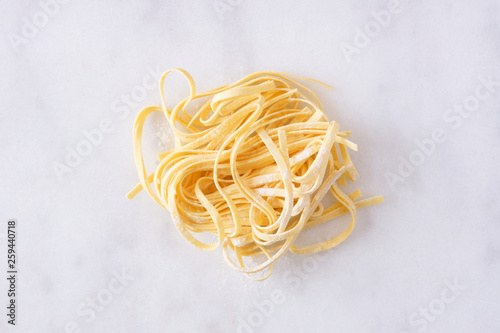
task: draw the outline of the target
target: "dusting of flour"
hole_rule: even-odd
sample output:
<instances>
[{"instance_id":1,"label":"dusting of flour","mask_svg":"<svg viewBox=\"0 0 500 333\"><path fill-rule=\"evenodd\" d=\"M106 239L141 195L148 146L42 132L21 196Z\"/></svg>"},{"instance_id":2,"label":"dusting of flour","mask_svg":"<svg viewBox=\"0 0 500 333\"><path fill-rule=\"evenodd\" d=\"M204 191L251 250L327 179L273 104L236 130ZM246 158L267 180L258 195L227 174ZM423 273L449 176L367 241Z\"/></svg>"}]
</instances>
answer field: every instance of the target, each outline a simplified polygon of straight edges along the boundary
<instances>
[{"instance_id":1,"label":"dusting of flour","mask_svg":"<svg viewBox=\"0 0 500 333\"><path fill-rule=\"evenodd\" d=\"M158 120L155 124L157 129L156 134L156 142L159 147L163 151L173 150L175 146L174 134L168 123L168 122Z\"/></svg>"}]
</instances>

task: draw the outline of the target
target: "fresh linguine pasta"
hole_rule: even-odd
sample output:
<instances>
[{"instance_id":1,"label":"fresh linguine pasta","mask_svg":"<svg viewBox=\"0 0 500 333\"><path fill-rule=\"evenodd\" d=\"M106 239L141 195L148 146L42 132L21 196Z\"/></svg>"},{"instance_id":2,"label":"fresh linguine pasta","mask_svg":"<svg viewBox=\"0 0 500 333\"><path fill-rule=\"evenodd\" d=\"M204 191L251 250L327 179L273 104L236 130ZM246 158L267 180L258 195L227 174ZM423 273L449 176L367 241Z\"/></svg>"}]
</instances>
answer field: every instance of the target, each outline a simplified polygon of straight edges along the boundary
<instances>
[{"instance_id":1,"label":"fresh linguine pasta","mask_svg":"<svg viewBox=\"0 0 500 333\"><path fill-rule=\"evenodd\" d=\"M229 265L255 279L266 279L272 272L272 264L287 251L297 254L309 254L329 249L341 243L351 234L356 222L356 209L383 202L383 197L359 200L362 193L358 190L348 195L340 189L349 181L354 182L359 178L347 150L357 150L357 145L347 139L350 135L350 131L341 131L337 122L328 121L316 96L311 90L296 80L303 80L323 84L317 81L274 72L259 72L249 75L239 81L197 94L194 81L187 71L174 68L164 73L160 81L161 105L144 108L136 118L134 129L134 151L140 182L127 196L130 200L143 189L162 207L170 212L176 228L187 241L203 250L212 250L222 246L224 256ZM159 154L160 162L155 172L148 174L144 165L141 142L144 123L149 114L161 111L168 120L175 136L175 149ZM294 244L302 230L327 222L346 213L351 214L351 222L344 231L330 239L309 246L298 246ZM167 108L164 93L164 80L173 71L180 72L188 81L191 93L171 110ZM211 232L218 239L212 244L203 243L193 235L202 232ZM243 258L264 255L265 261L250 268ZM198 98L204 101L193 116L186 110L187 106ZM331 206L324 207L321 201L329 191L336 200ZM258 278L251 274L267 269L267 274Z\"/></svg>"}]
</instances>

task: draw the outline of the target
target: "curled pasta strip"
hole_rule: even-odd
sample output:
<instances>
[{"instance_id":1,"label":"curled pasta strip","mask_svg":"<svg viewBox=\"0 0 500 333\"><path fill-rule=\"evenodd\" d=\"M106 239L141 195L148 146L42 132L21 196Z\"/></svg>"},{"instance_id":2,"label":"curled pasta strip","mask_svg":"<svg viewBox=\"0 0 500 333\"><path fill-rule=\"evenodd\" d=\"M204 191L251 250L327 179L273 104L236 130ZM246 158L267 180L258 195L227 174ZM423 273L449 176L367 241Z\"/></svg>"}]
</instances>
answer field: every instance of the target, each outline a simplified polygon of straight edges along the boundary
<instances>
[{"instance_id":1,"label":"curled pasta strip","mask_svg":"<svg viewBox=\"0 0 500 333\"><path fill-rule=\"evenodd\" d=\"M349 156L348 149L357 150L357 145L349 140L350 132L340 130L339 124L326 118L320 102L313 91L297 81L308 81L326 85L318 81L275 72L256 72L233 83L197 94L194 81L188 72L179 68L166 71L160 79L161 106L147 107L138 114L134 126L134 154L140 182L127 196L130 200L143 189L159 204L170 212L175 226L185 239L200 249L213 250L222 245L223 255L230 266L256 280L266 279L272 272L272 264L288 251L297 254L310 254L329 249L341 243L351 234L356 222L356 209L383 202L382 196L358 201L362 193L358 190L348 195L340 189L349 181L355 182L359 176ZM158 154L159 164L153 173L147 174L142 153L142 132L147 117L154 112L163 112L175 134L175 149ZM351 214L351 222L345 230L327 240L307 246L294 245L302 230L327 222L346 213ZM190 93L171 110L167 108L164 93L166 76L175 71L183 75L189 84ZM216 235L216 240L209 245L194 236L202 231ZM323 206L322 201L329 191L336 200L328 207ZM196 99L203 102L194 112L187 110ZM264 257L262 262L248 261L252 257ZM267 273L261 277L254 274L267 269Z\"/></svg>"}]
</instances>

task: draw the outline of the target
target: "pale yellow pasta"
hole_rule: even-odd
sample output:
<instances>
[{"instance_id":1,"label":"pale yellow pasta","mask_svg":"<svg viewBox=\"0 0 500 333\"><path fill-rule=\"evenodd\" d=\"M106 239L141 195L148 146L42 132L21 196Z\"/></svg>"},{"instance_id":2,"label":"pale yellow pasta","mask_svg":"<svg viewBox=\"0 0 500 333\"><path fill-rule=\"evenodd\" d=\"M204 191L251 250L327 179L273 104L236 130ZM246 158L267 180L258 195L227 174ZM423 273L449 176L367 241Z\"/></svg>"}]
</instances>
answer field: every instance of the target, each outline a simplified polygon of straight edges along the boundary
<instances>
[{"instance_id":1,"label":"pale yellow pasta","mask_svg":"<svg viewBox=\"0 0 500 333\"><path fill-rule=\"evenodd\" d=\"M222 245L224 257L230 266L254 279L263 280L272 273L272 264L287 251L297 254L309 254L329 249L341 243L352 233L356 220L356 209L383 202L382 196L358 201L362 193L358 190L347 196L340 187L359 178L351 160L347 149L357 150L357 145L347 139L351 132L340 130L338 123L328 121L315 94L297 80L304 80L326 85L317 81L275 72L259 72L249 75L234 83L201 93L196 92L194 80L186 70L172 69L163 74L160 81L162 106L145 107L137 116L134 127L134 151L140 182L126 197L131 198L143 189L161 206L170 212L175 226L185 239L200 249L213 250ZM175 149L159 154L160 163L154 172L148 175L143 161L142 142L143 127L147 117L154 112L163 112L175 134ZM351 223L344 231L328 240L315 244L301 247L294 244L302 230L331 220L346 213L351 214ZM174 71L181 73L189 82L190 94L171 110L167 108L164 93L165 78ZM209 231L218 239L212 244L203 243L192 234ZM197 99L203 99L202 106L197 109L195 114L189 114L185 107ZM243 258L264 255L264 262L249 267ZM325 208L321 201L330 190L336 202ZM268 272L263 276L251 275L267 268Z\"/></svg>"}]
</instances>

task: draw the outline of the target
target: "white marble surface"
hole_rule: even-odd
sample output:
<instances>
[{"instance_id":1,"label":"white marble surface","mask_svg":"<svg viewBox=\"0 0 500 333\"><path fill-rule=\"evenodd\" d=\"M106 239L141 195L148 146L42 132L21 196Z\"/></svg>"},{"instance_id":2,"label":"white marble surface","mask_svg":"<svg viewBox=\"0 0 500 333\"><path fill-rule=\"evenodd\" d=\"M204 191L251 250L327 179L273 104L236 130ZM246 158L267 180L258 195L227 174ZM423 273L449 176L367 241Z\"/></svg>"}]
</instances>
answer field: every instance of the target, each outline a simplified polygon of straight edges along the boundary
<instances>
[{"instance_id":1,"label":"white marble surface","mask_svg":"<svg viewBox=\"0 0 500 333\"><path fill-rule=\"evenodd\" d=\"M0 200L1 332L500 332L500 190L499 161L500 141L500 84L494 83L489 92L480 80L500 81L500 6L498 1L402 1L383 28L367 40L358 36L356 53L347 58L341 48L355 45L357 29L378 29L370 12L390 9L389 1L250 1L246 0L188 1L74 1L44 8L45 1L2 1L0 13L0 150ZM226 266L220 250L205 253L187 244L176 231L169 216L144 194L129 202L124 195L137 181L131 144L133 118L140 107L160 102L156 87L141 95L143 83L148 88L163 70L180 66L190 71L202 90L226 83L256 70L271 69L320 79L336 87L333 92L316 87L329 115L352 133L361 150L353 156L361 175L358 185L366 196L384 195L387 203L359 211L359 223L349 240L319 259L288 255L277 265L272 279L256 284ZM6 325L6 223L9 218L17 218L19 263L17 326ZM53 163L63 163L71 149L85 149L85 133L101 126L108 130L89 153L58 180ZM416 141L427 141L435 130L446 137L427 155L418 152ZM423 158L423 163L395 179L401 159ZM167 130L159 138L151 136L147 141L151 153L170 143ZM172 100L187 92L184 83L170 93ZM462 116L449 108L469 103Z\"/></svg>"}]
</instances>

